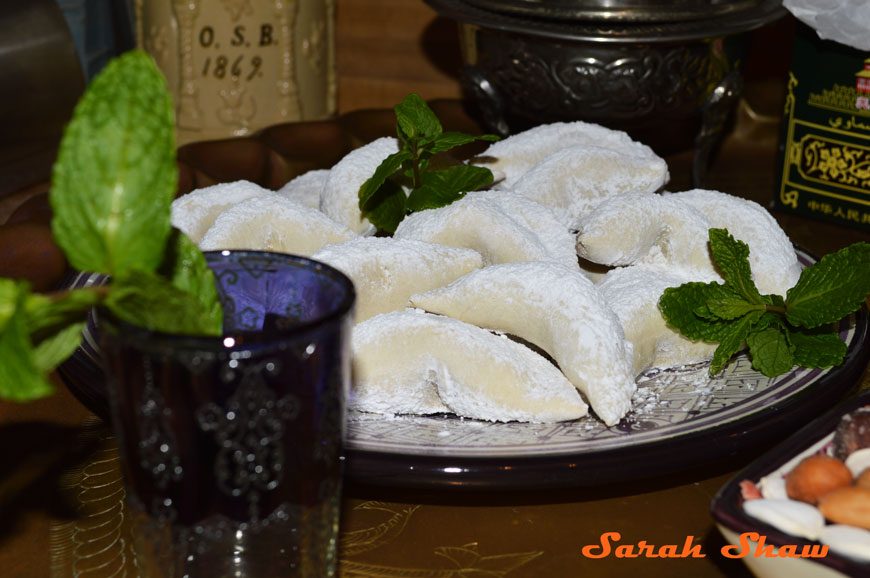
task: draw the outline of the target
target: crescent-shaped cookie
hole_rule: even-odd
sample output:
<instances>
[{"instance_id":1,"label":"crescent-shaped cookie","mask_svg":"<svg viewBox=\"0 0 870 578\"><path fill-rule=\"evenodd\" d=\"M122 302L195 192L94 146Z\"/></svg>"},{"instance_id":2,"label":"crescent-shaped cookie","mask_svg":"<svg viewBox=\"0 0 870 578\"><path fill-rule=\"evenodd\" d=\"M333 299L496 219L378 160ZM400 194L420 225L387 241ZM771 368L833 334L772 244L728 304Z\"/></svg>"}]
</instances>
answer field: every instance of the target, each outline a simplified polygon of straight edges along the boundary
<instances>
[{"instance_id":1,"label":"crescent-shaped cookie","mask_svg":"<svg viewBox=\"0 0 870 578\"><path fill-rule=\"evenodd\" d=\"M703 275L715 274L708 247L709 229L712 225L705 215L693 207L674 198L654 193L626 193L605 200L580 220L577 238L577 251L580 256L592 262L610 266L621 266L643 263L670 265L695 268Z\"/></svg>"},{"instance_id":2,"label":"crescent-shaped cookie","mask_svg":"<svg viewBox=\"0 0 870 578\"><path fill-rule=\"evenodd\" d=\"M480 254L473 250L413 240L384 237L359 237L347 242L325 246L314 254L313 258L331 265L346 274L353 281L357 294L355 321L360 322L379 314L405 308L409 297L413 294L442 286L484 265Z\"/></svg>"},{"instance_id":3,"label":"crescent-shaped cookie","mask_svg":"<svg viewBox=\"0 0 870 578\"><path fill-rule=\"evenodd\" d=\"M450 411L460 416L492 421L554 422L575 419L586 415L588 408L574 387L552 363L525 346L480 328L458 320L407 309L376 316L356 326L353 332L353 384L350 407L360 410L388 414L424 414Z\"/></svg>"},{"instance_id":4,"label":"crescent-shaped cookie","mask_svg":"<svg viewBox=\"0 0 870 578\"><path fill-rule=\"evenodd\" d=\"M363 218L359 205L359 189L373 174L378 166L391 154L399 151L398 139L391 137L382 137L371 142L348 153L331 168L322 188L320 198L320 210L334 220L362 235L373 235L376 229L367 219Z\"/></svg>"},{"instance_id":5,"label":"crescent-shaped cookie","mask_svg":"<svg viewBox=\"0 0 870 578\"><path fill-rule=\"evenodd\" d=\"M346 241L357 236L354 232L334 221L319 211L272 193L268 196L254 197L243 201L225 210L216 218L199 243L201 250L245 249L274 251L309 256L325 245Z\"/></svg>"},{"instance_id":6,"label":"crescent-shaped cookie","mask_svg":"<svg viewBox=\"0 0 870 578\"><path fill-rule=\"evenodd\" d=\"M658 301L666 288L679 286L691 281L708 282L717 280L715 275L703 276L696 271L682 268L644 265L635 265L613 269L606 274L595 285L620 319L626 338L633 344L634 364L634 374L638 375L650 367L665 368L699 363L711 359L718 344L691 341L669 327L658 308Z\"/></svg>"},{"instance_id":7,"label":"crescent-shaped cookie","mask_svg":"<svg viewBox=\"0 0 870 578\"><path fill-rule=\"evenodd\" d=\"M626 340L618 318L592 283L579 271L553 263L527 262L494 265L477 270L444 287L412 296L409 301L411 305L431 312L449 316L478 326L513 334L541 348L553 358L566 376L584 395L595 413L608 425L616 424L630 408L632 394L635 389L631 344Z\"/></svg>"},{"instance_id":8,"label":"crescent-shaped cookie","mask_svg":"<svg viewBox=\"0 0 870 578\"><path fill-rule=\"evenodd\" d=\"M541 125L513 135L492 144L480 155L470 161L504 174L504 177L496 188L510 189L520 177L550 155L565 148L577 145L594 146L608 149L640 157L659 158L650 147L634 140L625 132L607 128L596 124L577 121L573 122L559 122Z\"/></svg>"},{"instance_id":9,"label":"crescent-shaped cookie","mask_svg":"<svg viewBox=\"0 0 870 578\"><path fill-rule=\"evenodd\" d=\"M661 188L669 178L668 167L664 160L655 156L637 155L598 146L582 145L562 149L549 155L515 181L510 190L560 211L574 223L605 199L627 192L637 192L652 193Z\"/></svg>"},{"instance_id":10,"label":"crescent-shaped cookie","mask_svg":"<svg viewBox=\"0 0 870 578\"><path fill-rule=\"evenodd\" d=\"M531 261L549 261L560 262L568 266L578 267L574 237L550 209L521 196L502 191L480 191L470 193L449 205L408 215L395 230L394 238L411 239L473 249L483 255L485 265L510 262Z\"/></svg>"},{"instance_id":11,"label":"crescent-shaped cookie","mask_svg":"<svg viewBox=\"0 0 870 578\"><path fill-rule=\"evenodd\" d=\"M753 278L761 294L773 293L783 295L799 280L801 269L793 245L773 216L761 205L753 201L717 191L696 189L667 195L691 206L704 214L715 228L726 228L733 237L746 243L750 250L749 259Z\"/></svg>"},{"instance_id":12,"label":"crescent-shaped cookie","mask_svg":"<svg viewBox=\"0 0 870 578\"><path fill-rule=\"evenodd\" d=\"M320 197L323 186L329 174L329 169L317 169L308 171L299 175L288 182L275 192L289 199L309 207L320 210Z\"/></svg>"},{"instance_id":13,"label":"crescent-shaped cookie","mask_svg":"<svg viewBox=\"0 0 870 578\"><path fill-rule=\"evenodd\" d=\"M171 205L171 222L174 227L182 231L195 243L199 242L220 213L244 200L260 196L273 196L273 192L247 180L240 180L196 189L175 199Z\"/></svg>"}]
</instances>

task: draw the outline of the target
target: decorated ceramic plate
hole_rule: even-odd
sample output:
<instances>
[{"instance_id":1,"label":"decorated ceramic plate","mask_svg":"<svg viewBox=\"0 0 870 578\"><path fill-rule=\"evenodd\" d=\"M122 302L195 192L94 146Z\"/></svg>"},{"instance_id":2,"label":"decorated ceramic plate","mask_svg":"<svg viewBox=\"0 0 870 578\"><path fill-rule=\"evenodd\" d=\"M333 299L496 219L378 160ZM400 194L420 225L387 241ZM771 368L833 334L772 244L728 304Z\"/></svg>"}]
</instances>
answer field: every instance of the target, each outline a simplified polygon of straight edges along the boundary
<instances>
[{"instance_id":1,"label":"decorated ceramic plate","mask_svg":"<svg viewBox=\"0 0 870 578\"><path fill-rule=\"evenodd\" d=\"M662 474L710 462L780 438L837 402L857 382L869 356L867 313L863 311L841 322L840 335L850 349L842 366L825 370L797 369L771 379L754 370L745 354L738 355L717 377L709 378L707 364L646 372L640 377L630 413L620 423L609 428L592 415L575 421L549 424L493 423L451 416L385 416L352 412L348 422L347 471L349 478L360 483L417 487L547 487L600 484ZM108 417L104 382L92 326L81 349L59 369L71 390L98 415ZM95 275L80 274L67 281L77 287L100 281ZM799 249L801 262L808 265L813 260Z\"/></svg>"},{"instance_id":2,"label":"decorated ceramic plate","mask_svg":"<svg viewBox=\"0 0 870 578\"><path fill-rule=\"evenodd\" d=\"M398 417L352 414L348 425L347 474L352 481L370 484L433 488L524 488L595 485L664 474L710 462L778 441L840 400L856 384L870 356L866 310L841 323L841 335L850 346L844 365L826 371L798 369L770 380L752 369L746 356L738 356L721 374L710 380L706 365L650 372L640 377L633 411L615 427L607 428L593 417L560 424L489 423L448 416ZM179 148L180 193L221 182L245 179L274 190L304 171L332 166L355 146L395 133L395 119L392 109L350 112L335 120L275 125L253 137L195 143ZM93 340L88 333L84 347L59 370L72 391L99 416L108 416L104 380ZM460 102L436 101L430 103L446 129L477 133L480 125L466 115ZM65 283L80 285L99 281L90 275L77 275ZM674 175L690 172L691 154L683 171L678 169L680 158L673 159ZM804 265L813 261L808 254L798 251ZM837 228L840 240L847 233Z\"/></svg>"}]
</instances>

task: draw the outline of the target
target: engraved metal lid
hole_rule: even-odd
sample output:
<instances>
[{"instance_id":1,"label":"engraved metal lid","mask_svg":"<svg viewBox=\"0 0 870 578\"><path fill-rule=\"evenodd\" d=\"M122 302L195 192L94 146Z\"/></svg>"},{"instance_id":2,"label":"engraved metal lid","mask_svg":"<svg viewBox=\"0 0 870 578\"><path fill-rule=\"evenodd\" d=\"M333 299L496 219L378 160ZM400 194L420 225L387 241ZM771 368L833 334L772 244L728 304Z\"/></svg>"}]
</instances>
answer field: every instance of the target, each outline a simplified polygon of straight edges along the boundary
<instances>
[{"instance_id":1,"label":"engraved metal lid","mask_svg":"<svg viewBox=\"0 0 870 578\"><path fill-rule=\"evenodd\" d=\"M669 43L723 37L752 30L785 16L787 12L779 0L498 0L423 0L441 15L465 23L508 32L516 32L551 38L602 43Z\"/></svg>"},{"instance_id":2,"label":"engraved metal lid","mask_svg":"<svg viewBox=\"0 0 870 578\"><path fill-rule=\"evenodd\" d=\"M710 18L751 9L761 4L762 0L468 0L469 3L492 11L545 18L602 21L643 22L681 21Z\"/></svg>"}]
</instances>

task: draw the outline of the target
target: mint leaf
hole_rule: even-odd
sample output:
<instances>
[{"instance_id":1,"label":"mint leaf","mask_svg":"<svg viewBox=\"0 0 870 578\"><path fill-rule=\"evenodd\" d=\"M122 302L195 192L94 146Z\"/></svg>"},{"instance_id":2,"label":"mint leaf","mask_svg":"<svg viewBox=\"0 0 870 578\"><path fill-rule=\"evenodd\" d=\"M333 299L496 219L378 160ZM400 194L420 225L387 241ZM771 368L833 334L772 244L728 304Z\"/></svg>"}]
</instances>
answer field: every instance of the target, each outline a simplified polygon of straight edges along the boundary
<instances>
[{"instance_id":1,"label":"mint leaf","mask_svg":"<svg viewBox=\"0 0 870 578\"><path fill-rule=\"evenodd\" d=\"M34 346L33 355L34 364L38 371L46 374L52 371L75 351L84 339L82 333L87 322L82 321L64 326L51 335L46 337Z\"/></svg>"},{"instance_id":2,"label":"mint leaf","mask_svg":"<svg viewBox=\"0 0 870 578\"><path fill-rule=\"evenodd\" d=\"M178 175L175 160L173 103L162 75L148 55L140 51L131 51L111 61L93 81L77 105L71 121L66 128L53 169L50 200L53 211L52 225L54 237L72 266L80 270L119 275L133 270L154 271L162 260L163 248L170 231L170 204L176 192Z\"/></svg>"},{"instance_id":3,"label":"mint leaf","mask_svg":"<svg viewBox=\"0 0 870 578\"><path fill-rule=\"evenodd\" d=\"M379 192L386 182L388 178L401 169L404 163L411 160L413 156L411 152L406 150L402 150L388 156L377 168L375 172L361 187L358 195L359 199L358 205L365 216L377 207L378 203ZM379 196L383 197L384 193L382 191Z\"/></svg>"},{"instance_id":4,"label":"mint leaf","mask_svg":"<svg viewBox=\"0 0 870 578\"><path fill-rule=\"evenodd\" d=\"M465 165L458 165L435 172L424 173L421 179L422 185L410 193L407 202L408 209L414 212L446 206L462 197L466 192L476 190L492 183L493 176L490 170L475 166Z\"/></svg>"},{"instance_id":5,"label":"mint leaf","mask_svg":"<svg viewBox=\"0 0 870 578\"><path fill-rule=\"evenodd\" d=\"M714 316L722 319L729 320L735 319L743 316L751 312L764 312L764 304L758 304L750 303L738 297L714 297L707 300L707 310Z\"/></svg>"},{"instance_id":6,"label":"mint leaf","mask_svg":"<svg viewBox=\"0 0 870 578\"><path fill-rule=\"evenodd\" d=\"M723 369L732 356L740 350L744 342L751 333L753 325L764 312L759 311L755 311L750 314L740 318L726 325L720 337L719 345L714 353L710 368L710 375L714 375Z\"/></svg>"},{"instance_id":7,"label":"mint leaf","mask_svg":"<svg viewBox=\"0 0 870 578\"><path fill-rule=\"evenodd\" d=\"M456 147L480 140L487 141L494 141L499 139L494 135L485 135L475 136L453 131L441 133L430 142L422 146L427 152L433 154L450 150Z\"/></svg>"},{"instance_id":8,"label":"mint leaf","mask_svg":"<svg viewBox=\"0 0 870 578\"><path fill-rule=\"evenodd\" d=\"M716 265L720 270L728 285L747 302L755 304L762 304L761 296L751 277L751 270L748 258L749 254L749 249L748 245L733 238L726 229L713 229L708 230L711 254Z\"/></svg>"},{"instance_id":9,"label":"mint leaf","mask_svg":"<svg viewBox=\"0 0 870 578\"><path fill-rule=\"evenodd\" d=\"M728 321L715 318L709 311L707 303L711 299L732 297L734 293L724 286L714 283L689 282L677 287L666 288L660 298L658 306L667 324L691 340L713 343L718 342L729 333Z\"/></svg>"},{"instance_id":10,"label":"mint leaf","mask_svg":"<svg viewBox=\"0 0 870 578\"><path fill-rule=\"evenodd\" d=\"M373 207L364 213L367 218L377 229L393 234L406 213L406 202L407 198L404 189L392 180L386 180L369 204Z\"/></svg>"},{"instance_id":11,"label":"mint leaf","mask_svg":"<svg viewBox=\"0 0 870 578\"><path fill-rule=\"evenodd\" d=\"M221 334L223 324L223 312L213 274L204 256L197 246L181 231L174 229L169 241L164 262L161 266L160 274L171 280L173 286L194 296L199 303L204 314L203 325L210 327L208 334Z\"/></svg>"},{"instance_id":12,"label":"mint leaf","mask_svg":"<svg viewBox=\"0 0 870 578\"><path fill-rule=\"evenodd\" d=\"M794 359L796 364L809 368L818 368L822 369L841 364L847 352L847 346L835 332L825 333L820 333L792 330L789 334L789 340L794 347Z\"/></svg>"},{"instance_id":13,"label":"mint leaf","mask_svg":"<svg viewBox=\"0 0 870 578\"><path fill-rule=\"evenodd\" d=\"M132 324L149 330L170 333L192 335L220 335L220 328L215 328L213 323L196 297L175 287L172 282L154 273L133 272L125 276L114 279L108 296L103 304L118 318Z\"/></svg>"},{"instance_id":14,"label":"mint leaf","mask_svg":"<svg viewBox=\"0 0 870 578\"><path fill-rule=\"evenodd\" d=\"M411 93L403 99L403 101L394 107L396 115L398 138L404 142L409 142L419 138L433 138L442 133L442 126L436 115L421 97L415 93Z\"/></svg>"},{"instance_id":15,"label":"mint leaf","mask_svg":"<svg viewBox=\"0 0 870 578\"><path fill-rule=\"evenodd\" d=\"M825 256L813 265L804 269L797 284L786 293L786 318L791 324L807 328L813 328L838 321L857 310L870 292L870 243L863 242L854 244L839 251Z\"/></svg>"},{"instance_id":16,"label":"mint leaf","mask_svg":"<svg viewBox=\"0 0 870 578\"><path fill-rule=\"evenodd\" d=\"M29 293L29 286L25 283L0 278L0 357L4 360L0 369L0 397L16 401L27 401L48 395L54 391L46 375L72 354L81 342L86 316L92 304L96 302L94 291L80 290L64 293L57 297Z\"/></svg>"},{"instance_id":17,"label":"mint leaf","mask_svg":"<svg viewBox=\"0 0 870 578\"><path fill-rule=\"evenodd\" d=\"M22 286L22 282L6 278L0 278L0 328L1 330L16 311L18 304L19 295Z\"/></svg>"},{"instance_id":18,"label":"mint leaf","mask_svg":"<svg viewBox=\"0 0 870 578\"><path fill-rule=\"evenodd\" d=\"M773 377L791 370L795 362L793 354L793 348L788 342L784 328L779 325L771 325L765 329L751 333L746 337L753 368L759 371L766 376Z\"/></svg>"},{"instance_id":19,"label":"mint leaf","mask_svg":"<svg viewBox=\"0 0 870 578\"><path fill-rule=\"evenodd\" d=\"M25 305L28 288L26 284L14 284L14 293L11 311L7 317L0 333L0 357L3 361L0 365L0 397L14 401L29 401L52 394L54 389L43 372L37 366L37 362L27 327ZM3 309L7 311L9 304L9 284L4 282L3 287L4 298Z\"/></svg>"}]
</instances>

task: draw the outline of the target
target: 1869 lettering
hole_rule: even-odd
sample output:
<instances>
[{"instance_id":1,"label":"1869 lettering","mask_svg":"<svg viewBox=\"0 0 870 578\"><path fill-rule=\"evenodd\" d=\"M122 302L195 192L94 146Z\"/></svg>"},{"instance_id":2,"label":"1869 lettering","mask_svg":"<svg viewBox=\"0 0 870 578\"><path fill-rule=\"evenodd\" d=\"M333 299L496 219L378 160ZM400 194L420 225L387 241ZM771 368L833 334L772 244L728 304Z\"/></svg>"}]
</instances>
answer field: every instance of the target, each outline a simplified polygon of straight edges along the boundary
<instances>
[{"instance_id":1,"label":"1869 lettering","mask_svg":"<svg viewBox=\"0 0 870 578\"><path fill-rule=\"evenodd\" d=\"M207 77L211 76L217 79L231 78L236 79L243 78L247 82L263 75L261 69L263 62L262 56L256 55L236 54L231 56L222 53L214 56L206 56L201 70L201 77ZM260 25L255 34L255 46L266 47L277 45L272 24L265 23ZM199 45L203 48L209 48L220 49L220 43L216 38L215 30L212 26L206 25L201 28L198 35ZM232 30L232 34L229 41L229 46L251 48L251 43L247 35L247 29L245 25L236 25Z\"/></svg>"}]
</instances>

